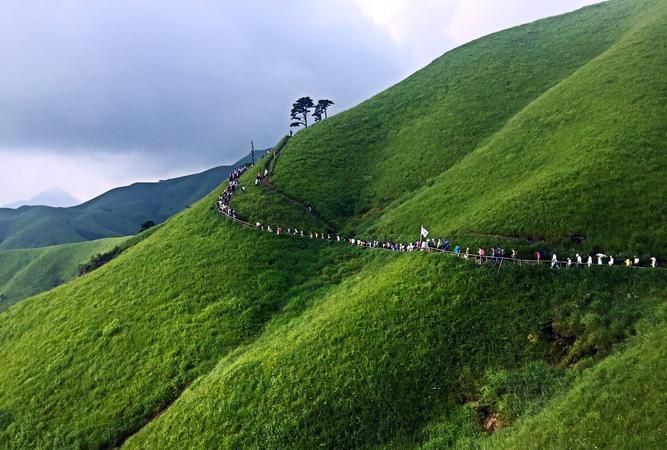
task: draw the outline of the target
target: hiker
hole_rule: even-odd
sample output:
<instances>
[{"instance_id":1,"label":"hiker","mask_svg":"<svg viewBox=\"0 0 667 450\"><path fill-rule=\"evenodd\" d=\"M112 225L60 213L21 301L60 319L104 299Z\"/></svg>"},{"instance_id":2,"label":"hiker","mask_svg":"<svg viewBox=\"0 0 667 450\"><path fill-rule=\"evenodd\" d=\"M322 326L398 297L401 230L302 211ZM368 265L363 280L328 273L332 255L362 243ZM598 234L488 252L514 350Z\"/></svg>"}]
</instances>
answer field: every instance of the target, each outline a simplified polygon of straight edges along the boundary
<instances>
[{"instance_id":1,"label":"hiker","mask_svg":"<svg viewBox=\"0 0 667 450\"><path fill-rule=\"evenodd\" d=\"M557 255L555 254L552 255L551 267L552 269L559 264L558 263Z\"/></svg>"},{"instance_id":2,"label":"hiker","mask_svg":"<svg viewBox=\"0 0 667 450\"><path fill-rule=\"evenodd\" d=\"M480 259L480 264L482 263L484 258L486 254L485 255L485 250L483 248L479 248L478 251L478 252Z\"/></svg>"},{"instance_id":3,"label":"hiker","mask_svg":"<svg viewBox=\"0 0 667 450\"><path fill-rule=\"evenodd\" d=\"M614 264L614 259L613 255L609 257L611 258L610 259L608 263L609 266L613 266Z\"/></svg>"},{"instance_id":4,"label":"hiker","mask_svg":"<svg viewBox=\"0 0 667 450\"><path fill-rule=\"evenodd\" d=\"M582 263L582 259L581 255L577 253L576 255L577 265L581 265Z\"/></svg>"},{"instance_id":5,"label":"hiker","mask_svg":"<svg viewBox=\"0 0 667 450\"><path fill-rule=\"evenodd\" d=\"M640 260L636 255L634 258L634 266L639 266L640 262Z\"/></svg>"},{"instance_id":6,"label":"hiker","mask_svg":"<svg viewBox=\"0 0 667 450\"><path fill-rule=\"evenodd\" d=\"M537 250L535 253L535 258L537 262L537 264L540 264L541 262L541 254L540 250Z\"/></svg>"},{"instance_id":7,"label":"hiker","mask_svg":"<svg viewBox=\"0 0 667 450\"><path fill-rule=\"evenodd\" d=\"M657 264L657 259L654 257L652 257L650 258L651 262L651 266L652 268L656 268Z\"/></svg>"},{"instance_id":8,"label":"hiker","mask_svg":"<svg viewBox=\"0 0 667 450\"><path fill-rule=\"evenodd\" d=\"M605 255L599 254L597 254L597 263L599 266L603 265L603 257L605 257Z\"/></svg>"},{"instance_id":9,"label":"hiker","mask_svg":"<svg viewBox=\"0 0 667 450\"><path fill-rule=\"evenodd\" d=\"M632 266L632 262L631 262L630 258L626 258L625 261L625 266L629 268L630 267Z\"/></svg>"},{"instance_id":10,"label":"hiker","mask_svg":"<svg viewBox=\"0 0 667 450\"><path fill-rule=\"evenodd\" d=\"M567 266L569 269L572 265L572 260L569 256L567 259Z\"/></svg>"},{"instance_id":11,"label":"hiker","mask_svg":"<svg viewBox=\"0 0 667 450\"><path fill-rule=\"evenodd\" d=\"M460 254L460 248L457 244L454 249L454 254L457 256L461 255Z\"/></svg>"},{"instance_id":12,"label":"hiker","mask_svg":"<svg viewBox=\"0 0 667 450\"><path fill-rule=\"evenodd\" d=\"M268 168L265 168L264 172L264 176L265 178L268 174Z\"/></svg>"},{"instance_id":13,"label":"hiker","mask_svg":"<svg viewBox=\"0 0 667 450\"><path fill-rule=\"evenodd\" d=\"M592 256L589 255L587 261L587 266L590 267L592 266L593 261Z\"/></svg>"},{"instance_id":14,"label":"hiker","mask_svg":"<svg viewBox=\"0 0 667 450\"><path fill-rule=\"evenodd\" d=\"M496 261L496 249L492 247L491 252L491 261L495 263Z\"/></svg>"}]
</instances>

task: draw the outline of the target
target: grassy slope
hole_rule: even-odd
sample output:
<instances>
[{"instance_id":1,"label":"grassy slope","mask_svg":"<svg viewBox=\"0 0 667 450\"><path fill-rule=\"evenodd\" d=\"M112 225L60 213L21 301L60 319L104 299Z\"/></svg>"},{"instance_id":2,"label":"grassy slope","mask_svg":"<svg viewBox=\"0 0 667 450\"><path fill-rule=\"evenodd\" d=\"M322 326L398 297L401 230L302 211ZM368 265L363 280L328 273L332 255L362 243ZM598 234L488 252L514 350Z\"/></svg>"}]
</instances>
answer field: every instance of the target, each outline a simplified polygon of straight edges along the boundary
<instances>
[{"instance_id":1,"label":"grassy slope","mask_svg":"<svg viewBox=\"0 0 667 450\"><path fill-rule=\"evenodd\" d=\"M117 444L174 400L185 386L212 368L223 355L254 338L269 319L286 305L297 311L323 286L338 279L339 273L324 270L336 257L336 250L325 244L266 237L224 223L210 210L214 196L170 220L166 225L107 265L88 275L44 294L20 302L0 316L0 385L0 448L97 448Z\"/></svg>"},{"instance_id":2,"label":"grassy slope","mask_svg":"<svg viewBox=\"0 0 667 450\"><path fill-rule=\"evenodd\" d=\"M33 249L25 249L0 251L0 311L22 299L50 289L74 278L80 265L87 262L96 254L107 252L124 242L128 238L110 238L101 240Z\"/></svg>"},{"instance_id":3,"label":"grassy slope","mask_svg":"<svg viewBox=\"0 0 667 450\"><path fill-rule=\"evenodd\" d=\"M157 183L136 183L130 186L114 189L84 204L70 208L53 208L41 206L20 208L16 210L0 209L0 249L32 248L111 237L125 236L137 233L145 220L152 220L157 224L208 194L211 190L226 178L231 170L238 166L233 166L221 166L198 174L172 179Z\"/></svg>"},{"instance_id":4,"label":"grassy slope","mask_svg":"<svg viewBox=\"0 0 667 450\"><path fill-rule=\"evenodd\" d=\"M667 7L664 3L646 11L646 15L619 43L538 99L516 116L486 144L444 173L429 187L383 216L372 230L383 234L406 233L414 229L414 217L432 225L433 232L490 232L508 235L542 237L555 242L575 234L587 236L589 248L604 248L609 252L627 251L667 256L667 207L664 200L667 195L667 130L664 119L667 115L667 47L655 42L667 42Z\"/></svg>"},{"instance_id":5,"label":"grassy slope","mask_svg":"<svg viewBox=\"0 0 667 450\"><path fill-rule=\"evenodd\" d=\"M289 195L309 199L321 213L345 228L367 235L413 237L422 221L438 233L499 234L528 238L545 238L555 245L577 233L589 238L582 251L606 244L609 252L620 250L666 255L667 237L662 226L667 215L662 198L667 195L664 120L666 107L664 85L667 72L664 42L666 6L657 0L631 1L621 0L593 6L573 14L542 21L499 33L454 50L400 84L351 110L297 134L288 145L274 175L276 183ZM363 215L343 220L348 214L367 212Z\"/></svg>"},{"instance_id":6,"label":"grassy slope","mask_svg":"<svg viewBox=\"0 0 667 450\"><path fill-rule=\"evenodd\" d=\"M216 194L171 219L158 231L108 265L83 278L15 306L0 317L0 448L102 448L120 444L128 435L127 448L351 447L410 448L433 441L487 445L479 430L479 415L496 412L507 424L517 423L516 438L508 427L507 439L526 439L523 429L549 401L567 401L568 390L586 382L587 370L633 333L643 319L654 315L656 326L665 327L662 311L667 285L663 272L615 270L550 271L545 268L481 267L433 255L367 252L315 242L264 236L223 223L210 209ZM630 26L632 5L622 1L588 9L580 14L511 31L512 46L500 34L463 48L486 50L487 63L500 43L507 53L522 43L527 29L539 44L538 29L571 44L563 57L565 71L548 65L539 75L550 74L547 81L520 80L532 94L503 104L515 110L478 122L474 113L467 122L487 131L464 136L466 144L438 159L441 169L411 170L409 180L388 175L416 153L388 145L375 140L377 136L401 135L400 129L386 127L408 117L373 101L294 137L277 167L279 187L306 201L312 191L316 208L330 220L343 222L348 211L374 209L365 223L370 223L395 190L416 190L422 182L462 160L504 126L506 121L583 65L612 46ZM283 203L280 193L268 195L253 189L236 204L241 213L299 227L314 219L296 205ZM557 420L548 419L540 431L546 439L563 432ZM394 106L404 112L411 109L410 96L396 96ZM365 141L375 149L346 159L344 148L366 149ZM396 158L365 178L356 176L378 165L383 157ZM343 127L354 114L369 128ZM636 417L637 408L616 409L621 417ZM314 142L340 142L341 148L309 146ZM384 112L364 117L359 111L371 107ZM338 135L317 135L330 127L345 131ZM592 384L611 393L618 384ZM432 124L418 136L440 133ZM620 430L602 443L617 443ZM593 15L602 23L593 35ZM514 388L520 400L505 398ZM470 96L480 83L466 87Z\"/></svg>"},{"instance_id":7,"label":"grassy slope","mask_svg":"<svg viewBox=\"0 0 667 450\"><path fill-rule=\"evenodd\" d=\"M662 449L667 441L667 431L664 424L664 412L667 407L667 392L664 375L667 370L665 351L667 344L667 327L663 323L657 330L642 337L635 345L602 363L585 376L568 392L547 405L542 413L533 419L527 420L507 436L501 435L493 447L505 449L528 448L560 449L564 448L573 449L610 448Z\"/></svg>"},{"instance_id":8,"label":"grassy slope","mask_svg":"<svg viewBox=\"0 0 667 450\"><path fill-rule=\"evenodd\" d=\"M211 374L186 391L170 410L129 441L126 448L351 448L386 445L394 441L417 442L421 426L434 418L459 411L463 403L478 396L486 370L520 370L528 361L569 362L597 352L606 353L611 343L632 332L634 322L658 302L648 286L665 286L664 280L647 273L570 271L557 274L550 271L511 267L500 270L472 265L433 255L414 254L408 255L379 254L368 257L364 271L348 280L322 298L319 304L292 322L275 326L258 341L222 360ZM577 344L565 350L547 330L555 323L560 333L577 335Z\"/></svg>"}]
</instances>

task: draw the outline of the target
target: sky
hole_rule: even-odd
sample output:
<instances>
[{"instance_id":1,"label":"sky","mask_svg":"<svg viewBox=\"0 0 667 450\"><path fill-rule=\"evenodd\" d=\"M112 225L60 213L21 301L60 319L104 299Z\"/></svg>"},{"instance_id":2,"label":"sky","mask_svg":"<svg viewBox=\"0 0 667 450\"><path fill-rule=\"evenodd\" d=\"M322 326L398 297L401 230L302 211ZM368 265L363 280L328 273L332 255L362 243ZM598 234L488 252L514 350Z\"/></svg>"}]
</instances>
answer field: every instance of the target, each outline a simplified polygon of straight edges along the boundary
<instances>
[{"instance_id":1,"label":"sky","mask_svg":"<svg viewBox=\"0 0 667 450\"><path fill-rule=\"evenodd\" d=\"M597 1L583 0L329 0L293 0L289 2L206 0L1 0L0 11L0 205L29 198L56 186L85 201L112 188L138 181L153 181L200 171L222 164L231 164L248 153L251 139L258 148L268 148L288 132L290 104L303 95L334 100L333 113L340 112L387 88L449 50L484 35L544 17L571 11Z\"/></svg>"}]
</instances>

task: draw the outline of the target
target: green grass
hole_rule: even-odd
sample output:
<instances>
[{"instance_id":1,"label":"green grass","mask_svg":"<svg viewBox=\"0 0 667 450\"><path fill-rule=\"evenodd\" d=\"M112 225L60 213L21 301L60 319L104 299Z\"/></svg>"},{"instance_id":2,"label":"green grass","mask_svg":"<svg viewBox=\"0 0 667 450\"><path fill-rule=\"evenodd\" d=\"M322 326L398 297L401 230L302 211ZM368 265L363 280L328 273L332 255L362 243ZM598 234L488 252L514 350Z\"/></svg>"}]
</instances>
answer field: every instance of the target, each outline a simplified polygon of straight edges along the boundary
<instances>
[{"instance_id":1,"label":"green grass","mask_svg":"<svg viewBox=\"0 0 667 450\"><path fill-rule=\"evenodd\" d=\"M664 118L667 114L663 87L667 72L664 42L667 12L664 2L617 0L590 7L574 14L548 19L496 34L453 50L413 76L355 108L298 133L286 147L276 168L275 183L288 195L309 200L328 219L343 229L369 236L413 238L422 222L438 233L499 234L529 239L544 238L556 246L577 233L588 238L582 251L604 245L611 251L644 252L666 256L667 238L663 225L667 215L662 199L667 196Z\"/></svg>"},{"instance_id":2,"label":"green grass","mask_svg":"<svg viewBox=\"0 0 667 450\"><path fill-rule=\"evenodd\" d=\"M490 232L512 236L538 237L552 242L569 241L569 236L578 235L588 238L580 249L601 249L614 254L622 252L667 256L667 211L664 200L667 196L667 129L664 125L667 109L663 84L667 76L667 49L654 43L667 41L667 9L661 4L660 12L649 9L646 17L615 46L546 93L514 118L485 145L476 150L437 178L432 185L385 214L367 232L385 234L405 234L414 228L414 218L418 217L437 233Z\"/></svg>"},{"instance_id":3,"label":"green grass","mask_svg":"<svg viewBox=\"0 0 667 450\"><path fill-rule=\"evenodd\" d=\"M110 238L88 242L62 245L32 249L25 249L0 251L0 312L24 298L49 290L72 279L77 275L79 266L89 261L94 255L106 252L125 242L127 238Z\"/></svg>"},{"instance_id":4,"label":"green grass","mask_svg":"<svg viewBox=\"0 0 667 450\"><path fill-rule=\"evenodd\" d=\"M334 264L340 250L323 243L276 238L237 228L218 217L211 209L214 194L196 206L178 215L146 239L124 252L116 259L92 273L42 295L25 300L6 311L0 318L0 384L0 412L4 419L0 431L0 448L96 448L116 445L169 405L185 387L212 368L219 359L237 347L253 340L273 315L290 306L295 312L305 308L311 297L328 284L338 281L351 261ZM322 273L328 265L335 265L338 270L327 275Z\"/></svg>"},{"instance_id":5,"label":"green grass","mask_svg":"<svg viewBox=\"0 0 667 450\"><path fill-rule=\"evenodd\" d=\"M667 394L664 374L667 367L664 351L667 340L667 327L662 323L652 327L633 340L631 345L588 371L565 393L547 404L541 413L522 422L516 428L500 434L488 444L487 448L514 449L518 448L571 449L609 448L620 449L662 449L667 438L667 431L664 424L664 412L667 405Z\"/></svg>"},{"instance_id":6,"label":"green grass","mask_svg":"<svg viewBox=\"0 0 667 450\"><path fill-rule=\"evenodd\" d=\"M0 448L308 448L414 449L419 448L652 448L665 440L660 418L665 405L663 374L666 321L667 275L662 271L597 268L593 270L550 270L546 267L482 266L436 254L369 251L320 241L273 236L237 226L221 218L212 208L221 186L203 200L178 214L100 269L51 291L22 301L0 315ZM664 6L659 2L618 0L497 34L452 51L406 81L355 108L300 132L287 142L271 174L277 190L253 186L251 171L241 179L249 191L237 194L232 204L247 221L319 231L330 221L342 231L412 238L422 221L436 234L448 233L480 242L515 236L524 251L541 244L568 250L567 233L586 233L584 248L597 246L628 251L656 251L664 238L664 130L656 125L664 116ZM497 433L487 436L481 425L491 415L503 424ZM472 186L464 180L497 174L494 184ZM311 202L323 220L304 211ZM525 244L528 237L545 242Z\"/></svg>"},{"instance_id":7,"label":"green grass","mask_svg":"<svg viewBox=\"0 0 667 450\"><path fill-rule=\"evenodd\" d=\"M589 364L608 353L614 344L632 334L636 321L660 302L654 287L665 283L653 273L597 272L576 271L556 273L543 269L481 267L433 255L414 254L406 255L378 254L367 256L364 271L344 281L299 318L270 328L260 339L223 359L211 373L189 388L166 414L157 419L128 442L127 448L353 448L383 447L395 441L418 443L421 426L442 415L458 413L462 407L478 399L484 387L485 374L492 370L520 370L530 362L540 361L556 365ZM576 343L566 347L563 341L569 335Z\"/></svg>"}]
</instances>

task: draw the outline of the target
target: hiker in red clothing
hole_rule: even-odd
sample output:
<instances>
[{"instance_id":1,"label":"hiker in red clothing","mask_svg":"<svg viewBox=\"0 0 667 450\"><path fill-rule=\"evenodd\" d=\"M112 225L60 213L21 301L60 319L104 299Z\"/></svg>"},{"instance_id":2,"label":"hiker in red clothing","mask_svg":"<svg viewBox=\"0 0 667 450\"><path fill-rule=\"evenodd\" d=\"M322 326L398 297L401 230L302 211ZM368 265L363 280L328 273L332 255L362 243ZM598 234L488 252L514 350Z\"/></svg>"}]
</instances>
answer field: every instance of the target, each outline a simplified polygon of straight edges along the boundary
<instances>
[{"instance_id":1,"label":"hiker in red clothing","mask_svg":"<svg viewBox=\"0 0 667 450\"><path fill-rule=\"evenodd\" d=\"M540 264L541 260L541 253L538 249L535 253L535 258L537 262L537 264Z\"/></svg>"}]
</instances>

